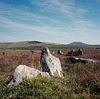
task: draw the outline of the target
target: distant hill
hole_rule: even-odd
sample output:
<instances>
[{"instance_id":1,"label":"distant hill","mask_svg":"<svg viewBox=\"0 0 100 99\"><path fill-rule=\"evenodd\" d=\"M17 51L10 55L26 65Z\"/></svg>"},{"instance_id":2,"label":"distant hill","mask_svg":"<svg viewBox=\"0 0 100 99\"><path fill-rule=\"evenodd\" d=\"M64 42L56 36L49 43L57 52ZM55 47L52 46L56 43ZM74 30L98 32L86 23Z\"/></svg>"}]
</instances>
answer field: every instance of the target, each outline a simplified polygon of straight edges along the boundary
<instances>
[{"instance_id":1,"label":"distant hill","mask_svg":"<svg viewBox=\"0 0 100 99\"><path fill-rule=\"evenodd\" d=\"M34 41L24 41L20 42L10 42L0 43L0 50L10 49L11 50L18 49L33 50L40 50L45 47L47 47L51 50L56 50L57 52L58 48L60 50L67 50L76 49L80 48L88 50L92 50L96 49L96 50L100 49L100 45L90 45L80 42L73 42L69 44L61 44L49 42Z\"/></svg>"},{"instance_id":2,"label":"distant hill","mask_svg":"<svg viewBox=\"0 0 100 99\"><path fill-rule=\"evenodd\" d=\"M39 41L29 41L29 43L35 43L33 44L38 43L43 43Z\"/></svg>"},{"instance_id":3,"label":"distant hill","mask_svg":"<svg viewBox=\"0 0 100 99\"><path fill-rule=\"evenodd\" d=\"M0 49L21 49L34 50L40 50L45 47L47 47L53 50L56 50L61 49L62 50L67 49L67 45L65 44L61 44L48 42L34 41L23 41L21 42L10 42L0 43Z\"/></svg>"},{"instance_id":4,"label":"distant hill","mask_svg":"<svg viewBox=\"0 0 100 99\"><path fill-rule=\"evenodd\" d=\"M85 43L81 42L73 42L68 45L87 45Z\"/></svg>"}]
</instances>

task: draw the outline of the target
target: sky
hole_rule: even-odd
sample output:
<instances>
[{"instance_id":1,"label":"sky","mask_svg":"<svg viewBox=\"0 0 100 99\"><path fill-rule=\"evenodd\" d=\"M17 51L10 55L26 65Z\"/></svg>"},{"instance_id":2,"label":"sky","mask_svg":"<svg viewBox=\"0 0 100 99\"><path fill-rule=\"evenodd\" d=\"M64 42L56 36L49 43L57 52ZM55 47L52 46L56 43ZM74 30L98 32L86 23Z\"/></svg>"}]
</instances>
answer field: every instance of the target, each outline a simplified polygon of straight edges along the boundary
<instances>
[{"instance_id":1,"label":"sky","mask_svg":"<svg viewBox=\"0 0 100 99\"><path fill-rule=\"evenodd\" d=\"M55 43L68 44L75 41L79 41L88 44L99 44L100 46L100 0L0 0L0 42L9 42L28 41L34 41L51 42Z\"/></svg>"}]
</instances>

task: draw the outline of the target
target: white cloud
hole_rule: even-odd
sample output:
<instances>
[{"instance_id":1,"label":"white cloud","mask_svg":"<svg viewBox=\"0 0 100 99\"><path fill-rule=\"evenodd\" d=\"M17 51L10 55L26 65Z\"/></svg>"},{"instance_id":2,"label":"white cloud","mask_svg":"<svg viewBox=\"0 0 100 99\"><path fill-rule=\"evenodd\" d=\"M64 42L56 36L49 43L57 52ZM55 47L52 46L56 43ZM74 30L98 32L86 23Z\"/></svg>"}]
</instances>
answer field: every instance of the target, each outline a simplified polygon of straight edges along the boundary
<instances>
[{"instance_id":1,"label":"white cloud","mask_svg":"<svg viewBox=\"0 0 100 99\"><path fill-rule=\"evenodd\" d=\"M36 31L36 32L49 34L56 35L61 35L61 34L56 28L45 26L36 26L24 24L16 22L13 21L6 18L2 16L0 16L0 20L1 18L0 23L3 25L0 25L2 27L9 28L13 28L24 29L32 31Z\"/></svg>"},{"instance_id":2,"label":"white cloud","mask_svg":"<svg viewBox=\"0 0 100 99\"><path fill-rule=\"evenodd\" d=\"M87 21L80 17L83 17L83 13L84 14L88 12L88 10L81 7L78 7L77 2L74 0L69 0L71 1L67 0L40 0L42 1L38 0L31 0L32 5L33 4L37 4L37 5L42 8L41 9L48 13L52 12L51 15L58 13L60 17L61 16L62 17L60 21L60 23L64 16L66 20L66 21L64 22L68 22L67 21L67 20L71 20L70 21L73 26L70 27L73 28L81 28L82 30L86 30L94 25L92 22ZM66 25L67 24L69 23L66 23Z\"/></svg>"},{"instance_id":3,"label":"white cloud","mask_svg":"<svg viewBox=\"0 0 100 99\"><path fill-rule=\"evenodd\" d=\"M53 12L63 14L65 16L72 19L73 18L80 17L81 14L82 16L82 14L87 12L87 9L84 9L76 6L76 2L73 0L68 1L70 0L40 0L42 1L38 0L31 0L31 3L36 4L40 7L42 8L42 10L51 13L49 12L55 13Z\"/></svg>"},{"instance_id":4,"label":"white cloud","mask_svg":"<svg viewBox=\"0 0 100 99\"><path fill-rule=\"evenodd\" d=\"M8 29L12 30L18 30L24 33L31 35L35 33L39 34L48 35L55 37L55 41L61 42L66 41L65 44L68 40L68 42L75 41L92 41L92 43L94 38L96 39L95 42L99 40L93 33L94 32L95 34L95 32L99 34L100 32L99 28L98 30L92 29L92 27L96 25L93 23L84 19L84 13L85 15L88 11L88 10L78 6L76 1L74 0L37 0L31 0L31 3L38 7L38 9L39 9L45 12L43 12L36 14L35 12L31 11L26 7L20 8L9 5L8 4L0 3L0 28ZM51 16L56 15L56 17L54 17ZM93 34L93 37L91 37L91 34ZM17 36L17 32L15 31L16 33ZM42 40L44 39L42 38L41 38ZM31 7L30 9L32 10ZM42 13L42 15L40 14ZM50 39L52 39L51 37ZM44 13L46 14L43 14Z\"/></svg>"},{"instance_id":5,"label":"white cloud","mask_svg":"<svg viewBox=\"0 0 100 99\"><path fill-rule=\"evenodd\" d=\"M3 3L0 3L0 15L4 16L10 19L15 21L16 19L16 21L20 20L29 21L34 21L40 24L40 23L43 24L44 24L44 20L50 22L57 22L57 20L55 19L50 18L47 16L43 16L39 14L37 14L28 10L28 9L25 8L27 7L23 7L20 9L21 8L17 8L11 5ZM27 23L28 25L28 22Z\"/></svg>"},{"instance_id":6,"label":"white cloud","mask_svg":"<svg viewBox=\"0 0 100 99\"><path fill-rule=\"evenodd\" d=\"M24 29L24 32L27 31L25 32L29 31L28 34L31 35L35 33L38 33L38 36L41 32L43 35L47 35L48 34L56 38L57 35L59 39L60 38L61 38L60 41L60 42L62 41L62 43L66 43L64 42L63 41L69 42L76 41L83 41L83 42L87 41L91 41L91 40L95 41L95 42L99 40L95 34L92 35L92 36L89 34L87 33L91 33L95 32L99 34L100 32L100 30L91 30L85 27L83 29L80 25L80 29L78 25L78 27L66 28L65 27L63 28L56 27L44 26L36 26L25 24L20 23L16 22L13 21L6 18L2 16L0 16L0 20L1 18L0 23L1 23L0 26L1 27L12 29L16 29L14 30L18 29L16 30L23 31ZM80 24L84 26L84 24L86 24L88 25L86 26L91 25L93 24L88 24L86 21L85 23L80 21L81 22L76 23L78 22L75 23L79 25ZM59 43L59 40L55 40L58 41Z\"/></svg>"}]
</instances>

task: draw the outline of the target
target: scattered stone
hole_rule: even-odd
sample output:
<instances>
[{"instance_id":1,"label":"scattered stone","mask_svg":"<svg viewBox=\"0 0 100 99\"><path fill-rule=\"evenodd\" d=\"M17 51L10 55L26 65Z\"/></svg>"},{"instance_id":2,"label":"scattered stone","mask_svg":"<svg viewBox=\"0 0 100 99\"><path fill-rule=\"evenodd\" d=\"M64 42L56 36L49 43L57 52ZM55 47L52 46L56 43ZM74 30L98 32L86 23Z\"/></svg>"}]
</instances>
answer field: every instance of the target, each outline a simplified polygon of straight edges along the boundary
<instances>
[{"instance_id":1,"label":"scattered stone","mask_svg":"<svg viewBox=\"0 0 100 99\"><path fill-rule=\"evenodd\" d=\"M66 63L100 63L100 61L91 59L80 58L74 57L70 57L66 59Z\"/></svg>"},{"instance_id":2,"label":"scattered stone","mask_svg":"<svg viewBox=\"0 0 100 99\"><path fill-rule=\"evenodd\" d=\"M100 48L95 48L98 49Z\"/></svg>"},{"instance_id":3,"label":"scattered stone","mask_svg":"<svg viewBox=\"0 0 100 99\"><path fill-rule=\"evenodd\" d=\"M33 54L35 53L33 50L29 51Z\"/></svg>"},{"instance_id":4,"label":"scattered stone","mask_svg":"<svg viewBox=\"0 0 100 99\"><path fill-rule=\"evenodd\" d=\"M2 55L5 55L5 52L3 52Z\"/></svg>"},{"instance_id":5,"label":"scattered stone","mask_svg":"<svg viewBox=\"0 0 100 99\"><path fill-rule=\"evenodd\" d=\"M69 55L74 56L83 55L83 53L82 49L77 49L79 50L72 50L66 54Z\"/></svg>"},{"instance_id":6,"label":"scattered stone","mask_svg":"<svg viewBox=\"0 0 100 99\"><path fill-rule=\"evenodd\" d=\"M76 59L74 57L70 57L66 59L66 63L70 63L71 64L72 63L76 63Z\"/></svg>"},{"instance_id":7,"label":"scattered stone","mask_svg":"<svg viewBox=\"0 0 100 99\"><path fill-rule=\"evenodd\" d=\"M48 48L43 48L42 50L40 62L41 62L42 72L48 72L50 75L55 76L53 75L57 74L61 77L63 78L63 75L61 65L59 58L56 57L51 54Z\"/></svg>"},{"instance_id":8,"label":"scattered stone","mask_svg":"<svg viewBox=\"0 0 100 99\"><path fill-rule=\"evenodd\" d=\"M8 85L8 86L13 84L16 85L20 83L21 81L22 83L23 78L26 78L31 79L35 77L40 74L44 76L50 77L48 73L46 72L42 72L34 68L31 68L25 65L19 65L15 70L13 74L13 77L11 81Z\"/></svg>"},{"instance_id":9,"label":"scattered stone","mask_svg":"<svg viewBox=\"0 0 100 99\"><path fill-rule=\"evenodd\" d=\"M58 55L63 55L63 51L62 53L61 50L58 50L57 54L58 52Z\"/></svg>"},{"instance_id":10,"label":"scattered stone","mask_svg":"<svg viewBox=\"0 0 100 99\"><path fill-rule=\"evenodd\" d=\"M68 55L72 55L75 50L71 50L71 51L66 54Z\"/></svg>"}]
</instances>

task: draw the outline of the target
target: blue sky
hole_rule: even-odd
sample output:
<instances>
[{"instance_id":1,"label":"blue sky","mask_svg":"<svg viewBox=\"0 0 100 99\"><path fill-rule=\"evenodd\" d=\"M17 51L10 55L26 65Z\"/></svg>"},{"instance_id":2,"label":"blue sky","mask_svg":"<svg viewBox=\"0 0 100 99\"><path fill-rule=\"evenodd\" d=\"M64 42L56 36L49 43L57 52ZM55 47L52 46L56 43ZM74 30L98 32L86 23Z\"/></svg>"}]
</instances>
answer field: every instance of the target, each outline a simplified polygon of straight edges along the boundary
<instances>
[{"instance_id":1,"label":"blue sky","mask_svg":"<svg viewBox=\"0 0 100 99\"><path fill-rule=\"evenodd\" d=\"M89 44L100 44L100 0L0 0L0 42L8 42L27 41L35 41L33 40L39 41L50 42L66 44L70 43L74 41L80 41Z\"/></svg>"}]
</instances>

